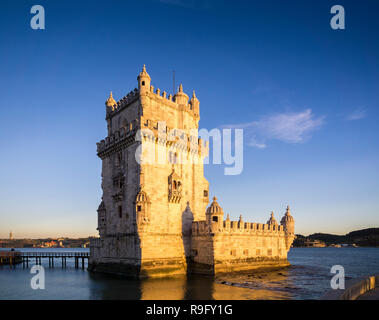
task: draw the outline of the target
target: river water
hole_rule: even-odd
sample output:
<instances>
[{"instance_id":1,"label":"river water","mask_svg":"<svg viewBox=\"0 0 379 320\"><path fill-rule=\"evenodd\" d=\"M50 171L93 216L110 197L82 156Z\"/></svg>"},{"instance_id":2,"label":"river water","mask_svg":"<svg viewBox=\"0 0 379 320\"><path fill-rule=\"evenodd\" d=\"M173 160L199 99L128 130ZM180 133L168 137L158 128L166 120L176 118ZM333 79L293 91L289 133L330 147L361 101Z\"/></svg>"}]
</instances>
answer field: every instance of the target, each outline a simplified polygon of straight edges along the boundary
<instances>
[{"instance_id":1,"label":"river water","mask_svg":"<svg viewBox=\"0 0 379 320\"><path fill-rule=\"evenodd\" d=\"M137 280L108 275L93 274L81 269L74 269L74 260L67 260L67 268L62 269L60 259L56 259L54 268L49 268L48 259L42 260L45 271L45 289L32 290L31 285L31 280L34 275L29 272L34 263L29 263L29 268L23 269L22 263L14 268L7 266L0 266L0 300L9 299L151 299L221 299L225 300L242 299L278 299L282 300L303 299L320 299L330 288L330 281L333 276L330 272L332 265L340 265L344 267L346 280L367 275L379 274L379 248L292 248L287 256L292 266L287 268L275 271L257 273L253 272L211 277L198 276L163 279L155 279ZM23 251L81 251L88 252L88 249L31 249L16 249Z\"/></svg>"}]
</instances>

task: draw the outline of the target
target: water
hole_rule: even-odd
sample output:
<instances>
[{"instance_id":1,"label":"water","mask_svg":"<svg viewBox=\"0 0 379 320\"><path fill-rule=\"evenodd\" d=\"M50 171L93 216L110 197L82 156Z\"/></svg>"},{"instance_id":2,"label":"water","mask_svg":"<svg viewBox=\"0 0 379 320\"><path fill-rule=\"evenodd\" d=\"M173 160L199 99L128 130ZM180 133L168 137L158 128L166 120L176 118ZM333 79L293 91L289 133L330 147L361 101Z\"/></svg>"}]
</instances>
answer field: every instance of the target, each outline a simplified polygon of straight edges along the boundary
<instances>
[{"instance_id":1,"label":"water","mask_svg":"<svg viewBox=\"0 0 379 320\"><path fill-rule=\"evenodd\" d=\"M34 263L29 264L29 269L23 269L22 264L13 269L8 266L0 266L0 300L7 299L170 299L223 299L227 300L240 299L317 299L330 289L330 280L332 276L330 270L333 265L342 265L345 269L346 280L353 278L379 273L379 248L292 248L287 256L292 266L277 271L216 276L215 278L199 276L162 279L135 280L100 274L91 274L81 269L74 269L74 260L67 260L67 269L61 269L60 259L56 259L54 268L49 268L47 258L43 263L45 270L45 290L33 290L30 285L30 280L34 275L30 273L30 268ZM88 249L18 249L22 251L69 251L88 252Z\"/></svg>"}]
</instances>

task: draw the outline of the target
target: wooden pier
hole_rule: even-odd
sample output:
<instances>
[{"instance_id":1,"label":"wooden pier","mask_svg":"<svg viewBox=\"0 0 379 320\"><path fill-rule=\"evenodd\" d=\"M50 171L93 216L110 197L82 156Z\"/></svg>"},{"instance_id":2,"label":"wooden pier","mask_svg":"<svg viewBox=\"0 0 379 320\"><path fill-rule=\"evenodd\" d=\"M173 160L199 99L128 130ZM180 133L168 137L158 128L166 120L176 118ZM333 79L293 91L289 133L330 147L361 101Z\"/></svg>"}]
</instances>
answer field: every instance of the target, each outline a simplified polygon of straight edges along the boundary
<instances>
[{"instance_id":1,"label":"wooden pier","mask_svg":"<svg viewBox=\"0 0 379 320\"><path fill-rule=\"evenodd\" d=\"M17 251L0 251L0 265L7 264L8 264L11 266L15 265L16 264L21 263L22 258L21 257L21 252Z\"/></svg>"},{"instance_id":2,"label":"wooden pier","mask_svg":"<svg viewBox=\"0 0 379 320\"><path fill-rule=\"evenodd\" d=\"M75 263L74 264L76 269L80 268L84 269L86 259L89 259L89 252L31 252L9 251L2 251L0 254L0 265L6 264L11 266L11 267L22 263L23 268L28 268L30 263L34 262L34 259L36 265L42 265L42 259L48 259L49 263L49 267L52 268L55 266L55 260L57 259L62 268L67 268L67 259L73 259Z\"/></svg>"}]
</instances>

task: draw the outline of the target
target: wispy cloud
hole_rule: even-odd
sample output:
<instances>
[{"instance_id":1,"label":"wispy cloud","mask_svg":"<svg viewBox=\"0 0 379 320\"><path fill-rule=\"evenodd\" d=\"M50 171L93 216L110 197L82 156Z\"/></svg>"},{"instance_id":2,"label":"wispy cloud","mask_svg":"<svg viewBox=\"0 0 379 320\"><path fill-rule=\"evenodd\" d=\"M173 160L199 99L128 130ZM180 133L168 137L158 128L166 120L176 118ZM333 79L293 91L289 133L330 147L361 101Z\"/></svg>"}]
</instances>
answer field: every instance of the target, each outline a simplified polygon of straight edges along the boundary
<instances>
[{"instance_id":1,"label":"wispy cloud","mask_svg":"<svg viewBox=\"0 0 379 320\"><path fill-rule=\"evenodd\" d=\"M261 118L260 120L241 124L228 125L222 126L225 128L240 128L244 129L244 135L247 140L248 145L254 147L262 149L266 148L268 140L278 140L287 143L295 144L303 142L310 138L312 132L320 128L324 122L324 117L317 117L313 114L311 109L307 109L301 112L284 113L271 115Z\"/></svg>"},{"instance_id":2,"label":"wispy cloud","mask_svg":"<svg viewBox=\"0 0 379 320\"><path fill-rule=\"evenodd\" d=\"M359 108L349 114L345 116L345 120L350 121L359 120L367 117L367 111L365 109L361 108Z\"/></svg>"}]
</instances>

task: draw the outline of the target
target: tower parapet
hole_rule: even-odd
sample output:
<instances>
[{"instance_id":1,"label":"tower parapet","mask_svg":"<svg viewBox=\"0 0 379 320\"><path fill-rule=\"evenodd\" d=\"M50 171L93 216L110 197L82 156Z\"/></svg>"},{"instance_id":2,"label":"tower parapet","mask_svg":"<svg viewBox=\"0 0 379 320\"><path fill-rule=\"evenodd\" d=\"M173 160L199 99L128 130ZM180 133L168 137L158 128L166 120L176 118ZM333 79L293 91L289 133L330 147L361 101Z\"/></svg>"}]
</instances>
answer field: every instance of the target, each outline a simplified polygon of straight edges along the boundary
<instances>
[{"instance_id":1,"label":"tower parapet","mask_svg":"<svg viewBox=\"0 0 379 320\"><path fill-rule=\"evenodd\" d=\"M164 104L175 109L190 113L194 117L197 127L200 116L199 107L200 103L196 96L194 90L191 101L186 93L184 93L182 84L180 84L178 92L173 97L170 93L168 96L166 91L163 91L159 88L155 89L153 85L151 85L151 78L146 70L146 66L144 65L137 78L138 83L138 87L129 92L126 96L117 101L113 97L112 92L106 103L106 115L107 119L111 118L130 106L139 99L143 104L146 103L146 96L160 104Z\"/></svg>"}]
</instances>

